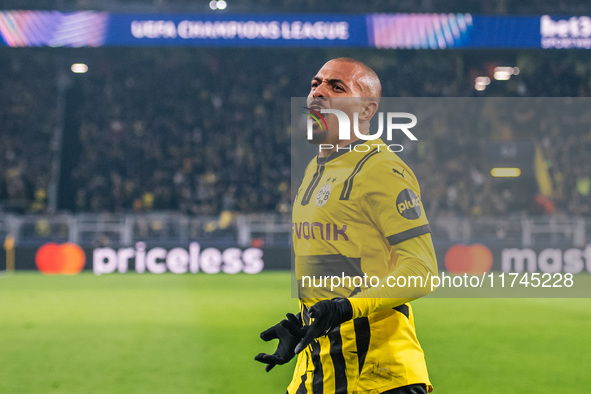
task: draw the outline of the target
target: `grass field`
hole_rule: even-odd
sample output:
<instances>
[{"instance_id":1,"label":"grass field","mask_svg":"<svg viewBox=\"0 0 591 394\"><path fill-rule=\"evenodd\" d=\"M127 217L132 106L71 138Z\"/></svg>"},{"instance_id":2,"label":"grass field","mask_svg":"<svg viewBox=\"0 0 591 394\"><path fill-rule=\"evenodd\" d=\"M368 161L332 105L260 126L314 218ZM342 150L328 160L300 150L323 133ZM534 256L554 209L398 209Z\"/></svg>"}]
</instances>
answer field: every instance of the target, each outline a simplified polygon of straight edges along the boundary
<instances>
[{"instance_id":1,"label":"grass field","mask_svg":"<svg viewBox=\"0 0 591 394\"><path fill-rule=\"evenodd\" d=\"M261 351L273 352L275 344L261 342L258 333L297 308L297 301L289 297L289 272L272 272L258 275L147 275L131 274L60 276L44 276L34 273L19 273L0 277L0 393L283 393L291 377L293 364L279 367L268 373L252 358ZM426 299L414 301L417 329L426 354L432 380L438 393L554 393L589 392L591 356L591 299Z\"/></svg>"}]
</instances>

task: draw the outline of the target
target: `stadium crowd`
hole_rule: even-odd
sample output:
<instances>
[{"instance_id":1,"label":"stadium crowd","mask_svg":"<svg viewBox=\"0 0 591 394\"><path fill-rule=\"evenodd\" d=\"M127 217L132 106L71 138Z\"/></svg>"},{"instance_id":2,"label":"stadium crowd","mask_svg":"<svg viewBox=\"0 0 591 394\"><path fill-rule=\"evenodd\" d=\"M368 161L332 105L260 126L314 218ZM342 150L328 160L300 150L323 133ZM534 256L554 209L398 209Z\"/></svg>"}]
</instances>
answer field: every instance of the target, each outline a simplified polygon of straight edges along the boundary
<instances>
[{"instance_id":1,"label":"stadium crowd","mask_svg":"<svg viewBox=\"0 0 591 394\"><path fill-rule=\"evenodd\" d=\"M62 209L75 212L133 212L174 211L192 214L217 214L221 212L288 212L290 196L290 98L307 95L309 79L323 60L344 53L336 50L240 49L190 49L101 48L70 51L51 49L6 50L0 61L1 80L0 211L28 213L47 212L51 184L60 184L52 167L58 151L53 132L65 123L76 124L75 138L65 135L64 146L75 146L77 151L61 149L72 156L59 175L73 195L70 204L60 204ZM565 119L537 123L521 111L512 124L523 122L523 129L496 123L488 135L465 132L471 127L446 127L433 123L432 135L423 138L407 156L420 181L430 217L449 214L484 216L527 212L591 215L591 162L587 153L591 148L591 129L564 130ZM533 51L511 52L433 52L421 51L387 52L357 50L346 53L370 63L382 78L384 95L395 97L522 97L588 97L591 93L591 68L582 52ZM539 146L549 170L554 192L550 199L542 198L536 184L501 183L491 177L484 156L487 141L531 141ZM508 81L495 81L483 92L474 90L474 76L487 72L491 64L520 66L522 73ZM89 64L89 73L79 75L58 73L78 59ZM66 79L73 99L65 100L65 110L60 113L57 85Z\"/></svg>"}]
</instances>

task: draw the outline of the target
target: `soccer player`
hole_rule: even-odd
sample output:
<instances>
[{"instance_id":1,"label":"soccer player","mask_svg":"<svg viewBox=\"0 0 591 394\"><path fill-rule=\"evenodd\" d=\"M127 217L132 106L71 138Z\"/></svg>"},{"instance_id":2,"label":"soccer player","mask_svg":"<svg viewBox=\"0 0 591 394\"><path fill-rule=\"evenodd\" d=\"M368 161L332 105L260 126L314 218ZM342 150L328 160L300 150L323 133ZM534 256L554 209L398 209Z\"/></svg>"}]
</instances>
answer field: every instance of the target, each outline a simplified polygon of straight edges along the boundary
<instances>
[{"instance_id":1,"label":"soccer player","mask_svg":"<svg viewBox=\"0 0 591 394\"><path fill-rule=\"evenodd\" d=\"M263 340L280 339L275 354L259 354L255 359L267 364L267 371L276 365L285 363L298 354L293 378L287 389L288 394L313 393L423 394L433 390L428 375L423 351L416 337L413 312L409 302L430 292L430 287L417 285L417 281L437 274L437 265L428 222L420 200L420 188L413 172L396 154L388 150L382 140L365 140L355 136L353 120L349 139L340 140L338 117L325 112L323 121L313 125L312 142L323 148L309 163L293 203L292 226L296 273L300 294L300 314L287 314L287 318L260 334ZM358 130L364 134L369 133L369 122L377 112L381 95L381 83L375 72L362 62L348 58L337 58L326 63L312 79L307 109L317 116L324 109L339 109L351 119L357 114ZM336 289L306 287L305 276L332 277L377 277L380 283L358 285L344 282ZM415 279L415 285L406 285L411 277Z\"/></svg>"}]
</instances>

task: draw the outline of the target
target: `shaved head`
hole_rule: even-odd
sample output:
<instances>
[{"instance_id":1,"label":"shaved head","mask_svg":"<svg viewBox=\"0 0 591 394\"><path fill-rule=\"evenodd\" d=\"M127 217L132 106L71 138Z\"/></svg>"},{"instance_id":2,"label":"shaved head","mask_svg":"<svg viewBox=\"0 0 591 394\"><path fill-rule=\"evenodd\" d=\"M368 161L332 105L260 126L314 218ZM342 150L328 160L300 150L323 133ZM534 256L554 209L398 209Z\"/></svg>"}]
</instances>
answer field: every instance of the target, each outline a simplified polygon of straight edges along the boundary
<instances>
[{"instance_id":1,"label":"shaved head","mask_svg":"<svg viewBox=\"0 0 591 394\"><path fill-rule=\"evenodd\" d=\"M360 86L364 97L380 98L382 93L382 89L380 80L374 70L361 61L348 57L334 58L325 64L333 62L340 62L351 63L357 66L358 71L355 75L355 79Z\"/></svg>"},{"instance_id":2,"label":"shaved head","mask_svg":"<svg viewBox=\"0 0 591 394\"><path fill-rule=\"evenodd\" d=\"M337 109L343 113L350 119L357 119L356 132L351 122L351 132L368 134L371 119L377 112L381 95L381 84L377 75L369 66L358 60L346 57L331 60L325 63L311 80L311 86L307 102L309 109L320 111L324 108L329 109ZM326 128L314 127L311 142L315 144L329 144L335 146L345 146L358 139L354 133L349 140L341 140L339 134L340 124L336 115L329 113L324 116ZM321 150L320 155L329 155L333 150Z\"/></svg>"}]
</instances>

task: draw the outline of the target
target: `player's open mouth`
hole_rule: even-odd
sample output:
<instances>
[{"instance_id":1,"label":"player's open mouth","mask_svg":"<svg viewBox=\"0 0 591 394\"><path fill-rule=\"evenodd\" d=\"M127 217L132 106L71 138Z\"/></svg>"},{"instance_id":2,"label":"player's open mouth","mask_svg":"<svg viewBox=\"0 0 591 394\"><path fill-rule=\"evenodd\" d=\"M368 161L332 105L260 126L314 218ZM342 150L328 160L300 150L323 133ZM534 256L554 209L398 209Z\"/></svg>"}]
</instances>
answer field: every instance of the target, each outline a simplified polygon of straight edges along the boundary
<instances>
[{"instance_id":1,"label":"player's open mouth","mask_svg":"<svg viewBox=\"0 0 591 394\"><path fill-rule=\"evenodd\" d=\"M317 105L314 105L307 107L311 110L318 111L318 113L321 109L325 108L324 107Z\"/></svg>"}]
</instances>

